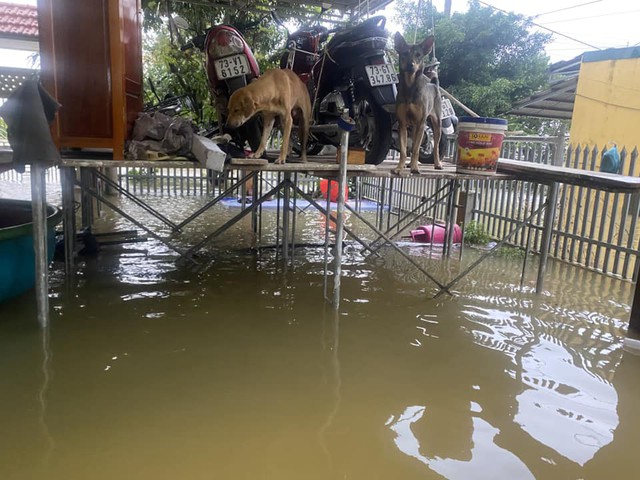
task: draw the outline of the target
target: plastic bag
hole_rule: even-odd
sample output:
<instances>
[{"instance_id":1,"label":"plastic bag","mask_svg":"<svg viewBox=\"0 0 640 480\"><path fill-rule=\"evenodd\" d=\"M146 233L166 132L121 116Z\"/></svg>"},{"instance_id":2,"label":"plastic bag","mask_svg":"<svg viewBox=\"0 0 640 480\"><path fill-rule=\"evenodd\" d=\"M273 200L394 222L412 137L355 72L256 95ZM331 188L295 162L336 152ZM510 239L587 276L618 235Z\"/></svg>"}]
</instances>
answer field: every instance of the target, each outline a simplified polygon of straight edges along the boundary
<instances>
[{"instance_id":1,"label":"plastic bag","mask_svg":"<svg viewBox=\"0 0 640 480\"><path fill-rule=\"evenodd\" d=\"M604 152L601 163L600 167L600 171L606 173L612 173L616 174L619 173L620 165L620 156L617 149L617 145L615 145Z\"/></svg>"}]
</instances>

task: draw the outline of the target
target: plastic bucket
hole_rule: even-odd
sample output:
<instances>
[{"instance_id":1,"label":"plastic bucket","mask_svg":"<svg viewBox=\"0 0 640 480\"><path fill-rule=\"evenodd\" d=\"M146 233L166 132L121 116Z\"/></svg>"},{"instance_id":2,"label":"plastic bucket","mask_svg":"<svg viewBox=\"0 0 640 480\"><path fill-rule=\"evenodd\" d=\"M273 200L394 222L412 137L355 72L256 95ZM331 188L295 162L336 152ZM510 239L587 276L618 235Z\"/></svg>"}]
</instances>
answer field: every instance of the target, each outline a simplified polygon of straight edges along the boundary
<instances>
[{"instance_id":1,"label":"plastic bucket","mask_svg":"<svg viewBox=\"0 0 640 480\"><path fill-rule=\"evenodd\" d=\"M325 200L329 197L330 202L337 202L339 191L339 185L337 181L332 180L322 179L320 182L320 189L322 196ZM344 190L344 198L346 202L348 199L348 185L345 185Z\"/></svg>"},{"instance_id":2,"label":"plastic bucket","mask_svg":"<svg viewBox=\"0 0 640 480\"><path fill-rule=\"evenodd\" d=\"M490 174L495 173L504 135L507 128L507 120L498 118L476 117L461 117L458 124L457 155L456 171L462 173Z\"/></svg>"}]
</instances>

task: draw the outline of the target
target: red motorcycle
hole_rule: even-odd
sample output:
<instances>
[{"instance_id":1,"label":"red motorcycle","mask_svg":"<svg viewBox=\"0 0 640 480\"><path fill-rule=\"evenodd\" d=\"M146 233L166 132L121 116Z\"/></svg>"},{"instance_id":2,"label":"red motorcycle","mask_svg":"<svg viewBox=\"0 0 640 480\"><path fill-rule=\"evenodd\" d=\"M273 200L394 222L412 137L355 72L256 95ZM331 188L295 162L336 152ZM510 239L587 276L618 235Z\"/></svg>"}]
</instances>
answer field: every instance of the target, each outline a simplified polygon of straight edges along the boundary
<instances>
[{"instance_id":1,"label":"red motorcycle","mask_svg":"<svg viewBox=\"0 0 640 480\"><path fill-rule=\"evenodd\" d=\"M219 25L209 28L204 34L193 37L189 42L181 47L182 52L195 47L205 54L205 65L209 86L218 114L218 132L222 131L226 122L228 101L232 93L248 84L260 75L259 66L250 48L241 33L231 25ZM229 131L236 144L242 148L246 140L254 151L258 148L262 131L260 117L256 116L239 128Z\"/></svg>"}]
</instances>

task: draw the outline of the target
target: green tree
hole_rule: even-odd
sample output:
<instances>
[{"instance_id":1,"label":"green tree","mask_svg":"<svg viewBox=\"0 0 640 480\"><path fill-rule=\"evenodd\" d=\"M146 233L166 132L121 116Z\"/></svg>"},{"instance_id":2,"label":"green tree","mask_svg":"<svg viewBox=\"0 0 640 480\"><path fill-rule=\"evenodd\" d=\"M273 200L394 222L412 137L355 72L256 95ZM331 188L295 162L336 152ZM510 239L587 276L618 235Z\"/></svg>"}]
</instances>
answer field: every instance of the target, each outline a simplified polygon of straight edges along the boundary
<instances>
[{"instance_id":1,"label":"green tree","mask_svg":"<svg viewBox=\"0 0 640 480\"><path fill-rule=\"evenodd\" d=\"M277 28L271 20L270 12L266 10L257 10L249 5L242 8L232 9L196 4L173 0L143 0L144 26L143 59L145 81L145 100L151 104L158 100L150 89L150 79L161 98L168 94L173 95L188 95L193 101L196 112L194 120L206 126L215 123L216 115L208 85L204 65L204 54L196 49L183 53L179 47L188 42L193 36L204 34L209 27L223 23L231 24L243 34L254 54L262 71L276 66L274 52L278 46L284 44L286 32ZM190 25L188 29L177 28L169 20L174 14L182 18ZM285 9L278 14L285 19L296 18L297 10Z\"/></svg>"},{"instance_id":2,"label":"green tree","mask_svg":"<svg viewBox=\"0 0 640 480\"><path fill-rule=\"evenodd\" d=\"M426 7L418 13L418 2L413 0L397 0L398 16L402 21L408 41L413 42L414 31L417 41L425 38L435 24L436 56L440 62L439 77L441 85L462 102L481 116L501 115L508 111L516 100L526 97L546 85L548 60L544 48L549 39L549 35L531 31L531 23L521 15L503 13L472 0L466 13L455 13L450 17Z\"/></svg>"}]
</instances>

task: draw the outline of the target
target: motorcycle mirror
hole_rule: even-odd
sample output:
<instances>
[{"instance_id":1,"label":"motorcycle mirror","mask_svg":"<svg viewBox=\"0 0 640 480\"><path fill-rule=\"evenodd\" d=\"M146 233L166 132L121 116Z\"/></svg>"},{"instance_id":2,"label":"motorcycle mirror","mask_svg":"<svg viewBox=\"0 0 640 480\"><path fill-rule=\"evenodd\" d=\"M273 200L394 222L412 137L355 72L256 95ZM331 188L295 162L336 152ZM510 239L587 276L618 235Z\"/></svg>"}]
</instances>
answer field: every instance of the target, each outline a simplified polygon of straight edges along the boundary
<instances>
[{"instance_id":1,"label":"motorcycle mirror","mask_svg":"<svg viewBox=\"0 0 640 480\"><path fill-rule=\"evenodd\" d=\"M186 29L190 28L190 26L188 22L183 18L178 15L172 15L172 18L173 22L178 28L182 29Z\"/></svg>"}]
</instances>

